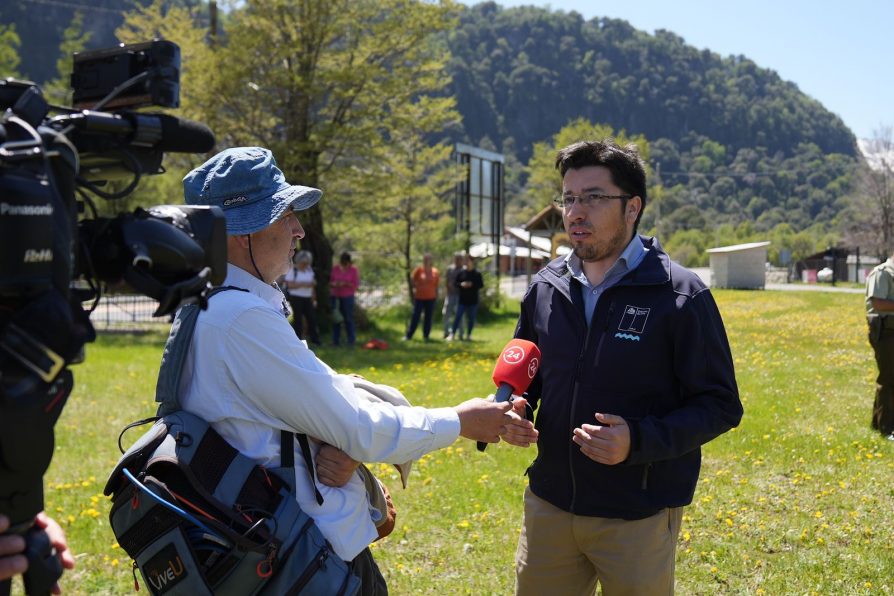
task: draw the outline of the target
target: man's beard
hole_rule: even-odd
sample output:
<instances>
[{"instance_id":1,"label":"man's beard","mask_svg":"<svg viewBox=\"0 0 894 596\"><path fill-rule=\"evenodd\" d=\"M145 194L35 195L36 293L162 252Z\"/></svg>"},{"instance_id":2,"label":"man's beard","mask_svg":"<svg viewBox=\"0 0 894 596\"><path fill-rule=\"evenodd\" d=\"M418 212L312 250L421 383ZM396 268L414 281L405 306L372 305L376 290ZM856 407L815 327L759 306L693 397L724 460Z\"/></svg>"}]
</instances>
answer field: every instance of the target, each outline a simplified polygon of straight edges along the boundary
<instances>
[{"instance_id":1,"label":"man's beard","mask_svg":"<svg viewBox=\"0 0 894 596\"><path fill-rule=\"evenodd\" d=\"M628 241L625 227L619 227L613 236L604 240L598 239L594 242L573 244L573 253L584 262L598 261L609 257L618 252L622 252Z\"/></svg>"}]
</instances>

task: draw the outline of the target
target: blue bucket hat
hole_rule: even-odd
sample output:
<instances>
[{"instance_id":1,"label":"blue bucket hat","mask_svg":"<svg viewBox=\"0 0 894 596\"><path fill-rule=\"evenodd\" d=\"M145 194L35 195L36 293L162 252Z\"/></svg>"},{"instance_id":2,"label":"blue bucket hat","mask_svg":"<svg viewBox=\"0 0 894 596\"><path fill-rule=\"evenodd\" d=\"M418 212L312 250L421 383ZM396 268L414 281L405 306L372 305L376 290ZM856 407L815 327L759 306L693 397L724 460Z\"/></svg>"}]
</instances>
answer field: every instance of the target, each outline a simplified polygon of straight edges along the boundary
<instances>
[{"instance_id":1,"label":"blue bucket hat","mask_svg":"<svg viewBox=\"0 0 894 596\"><path fill-rule=\"evenodd\" d=\"M183 180L186 204L218 206L224 210L228 235L243 235L261 231L279 219L287 210L298 211L310 208L320 200L322 193L319 189L287 183L270 150L258 147L239 147L222 151L186 175Z\"/></svg>"}]
</instances>

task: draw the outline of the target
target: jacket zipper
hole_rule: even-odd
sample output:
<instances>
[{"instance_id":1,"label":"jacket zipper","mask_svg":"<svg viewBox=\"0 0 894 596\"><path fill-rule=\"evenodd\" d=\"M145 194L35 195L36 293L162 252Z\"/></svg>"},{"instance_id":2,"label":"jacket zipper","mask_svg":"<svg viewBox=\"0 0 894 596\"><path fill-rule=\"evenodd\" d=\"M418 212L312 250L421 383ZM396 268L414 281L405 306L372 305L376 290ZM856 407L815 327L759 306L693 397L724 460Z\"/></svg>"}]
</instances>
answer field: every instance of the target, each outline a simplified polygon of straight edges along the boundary
<instances>
[{"instance_id":1,"label":"jacket zipper","mask_svg":"<svg viewBox=\"0 0 894 596\"><path fill-rule=\"evenodd\" d=\"M587 331L584 335L584 343L577 358L577 367L574 372L574 387L571 392L571 409L568 414L568 426L574 431L574 413L577 409L577 397L580 390L580 380L581 370L584 364L584 359L587 353L587 348L590 344L590 329L587 323L587 318L585 313L580 313L583 319L584 327ZM574 505L577 500L577 480L574 476L574 448L576 444L574 441L569 441L568 452L568 474L571 479L571 503L570 510L574 514Z\"/></svg>"},{"instance_id":2,"label":"jacket zipper","mask_svg":"<svg viewBox=\"0 0 894 596\"><path fill-rule=\"evenodd\" d=\"M590 330L588 327L582 348L578 359L573 389L569 423L572 431L574 427L574 416L576 409L576 404L579 391L579 381L586 354L590 336ZM576 495L576 481L573 464L574 449L576 444L571 440L569 451L569 467L572 493L571 497L570 510L573 514L575 511ZM610 304L606 319L597 345L596 354L593 366L598 365L600 355L604 340L608 330L608 325L614 310L614 300ZM584 322L586 325L586 320L584 316ZM604 295L599 299L604 299Z\"/></svg>"},{"instance_id":3,"label":"jacket zipper","mask_svg":"<svg viewBox=\"0 0 894 596\"><path fill-rule=\"evenodd\" d=\"M570 440L569 451L569 469L571 484L571 493L570 512L575 514L576 490L576 481L573 464L573 456L576 445L577 444ZM573 414L576 404L579 386L576 378L575 380L572 398L572 405L570 419L570 424L573 432Z\"/></svg>"},{"instance_id":4,"label":"jacket zipper","mask_svg":"<svg viewBox=\"0 0 894 596\"><path fill-rule=\"evenodd\" d=\"M615 306L614 299L610 304L605 324L597 346L595 357L593 362L593 366L598 366L600 361L601 352L604 342L604 340L608 332L609 321L611 320Z\"/></svg>"},{"instance_id":5,"label":"jacket zipper","mask_svg":"<svg viewBox=\"0 0 894 596\"><path fill-rule=\"evenodd\" d=\"M575 372L571 406L569 414L569 426L573 433L574 425L574 414L576 410L576 404L579 392L579 381L582 367L589 342L590 330L587 325L586 318L584 314L579 313L583 319L583 323L586 330L584 337L584 341L579 354ZM569 467L569 474L571 482L571 496L570 509L571 513L575 513L576 492L576 479L573 464L574 450L576 445L573 441L569 441L568 459Z\"/></svg>"},{"instance_id":6,"label":"jacket zipper","mask_svg":"<svg viewBox=\"0 0 894 596\"><path fill-rule=\"evenodd\" d=\"M642 479L642 483L641 488L645 491L648 487L648 479L649 473L652 463L645 464Z\"/></svg>"}]
</instances>

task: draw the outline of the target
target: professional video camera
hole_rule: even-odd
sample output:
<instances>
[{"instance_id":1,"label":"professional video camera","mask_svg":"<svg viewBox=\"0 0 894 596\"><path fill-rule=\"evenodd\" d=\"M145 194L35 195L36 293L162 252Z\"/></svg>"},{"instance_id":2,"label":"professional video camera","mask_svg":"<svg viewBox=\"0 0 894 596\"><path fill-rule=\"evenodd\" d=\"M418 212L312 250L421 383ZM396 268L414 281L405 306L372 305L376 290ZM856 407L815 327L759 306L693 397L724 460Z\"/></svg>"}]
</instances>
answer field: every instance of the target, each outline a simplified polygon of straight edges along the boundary
<instances>
[{"instance_id":1,"label":"professional video camera","mask_svg":"<svg viewBox=\"0 0 894 596\"><path fill-rule=\"evenodd\" d=\"M164 152L208 153L214 146L214 137L206 126L161 113L141 113L132 110L149 104L173 109L179 105L180 49L172 41L157 41L75 54L72 78L74 108L50 106L35 83L10 79L0 82L0 264L0 512L11 518L10 532L25 534L29 567L24 583L27 593L48 593L62 570L45 533L32 524L36 514L43 510L43 477L53 453L53 427L74 384L68 365L82 360L83 345L96 337L83 303L92 300L95 309L104 284L123 282L160 302L155 316L170 314L182 303L196 301L205 306L208 288L224 281L226 255L226 232L222 212L216 207L159 206L107 218L98 216L88 192L113 201L134 191L142 175L161 173ZM123 178L126 187L113 193L108 182ZM0 582L0 594L9 592L10 582Z\"/></svg>"}]
</instances>

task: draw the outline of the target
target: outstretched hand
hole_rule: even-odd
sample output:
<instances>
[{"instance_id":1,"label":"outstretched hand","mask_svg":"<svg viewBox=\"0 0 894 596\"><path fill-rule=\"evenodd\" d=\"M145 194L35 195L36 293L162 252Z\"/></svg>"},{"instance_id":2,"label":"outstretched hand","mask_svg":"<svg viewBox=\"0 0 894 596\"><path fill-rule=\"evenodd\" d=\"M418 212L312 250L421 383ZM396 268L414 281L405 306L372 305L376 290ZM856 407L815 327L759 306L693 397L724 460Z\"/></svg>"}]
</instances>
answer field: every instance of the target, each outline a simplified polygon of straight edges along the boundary
<instances>
[{"instance_id":1,"label":"outstretched hand","mask_svg":"<svg viewBox=\"0 0 894 596\"><path fill-rule=\"evenodd\" d=\"M533 428L533 424L512 412L514 404L507 401L499 403L478 398L474 398L454 407L460 419L460 435L472 440L490 443L496 443L512 428L512 435L514 439L526 432L537 432ZM524 408L524 403L514 406Z\"/></svg>"},{"instance_id":2,"label":"outstretched hand","mask_svg":"<svg viewBox=\"0 0 894 596\"><path fill-rule=\"evenodd\" d=\"M631 446L630 430L625 420L619 416L608 414L596 413L595 417L597 421L597 425L584 424L574 429L572 440L579 445L582 453L594 461L608 465L618 464L626 460L629 455Z\"/></svg>"}]
</instances>

